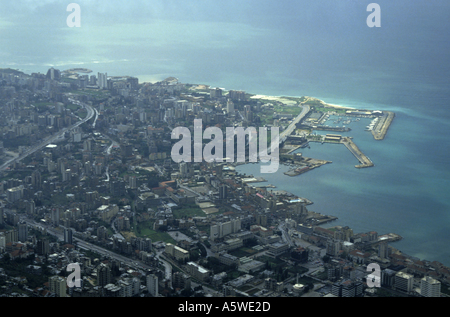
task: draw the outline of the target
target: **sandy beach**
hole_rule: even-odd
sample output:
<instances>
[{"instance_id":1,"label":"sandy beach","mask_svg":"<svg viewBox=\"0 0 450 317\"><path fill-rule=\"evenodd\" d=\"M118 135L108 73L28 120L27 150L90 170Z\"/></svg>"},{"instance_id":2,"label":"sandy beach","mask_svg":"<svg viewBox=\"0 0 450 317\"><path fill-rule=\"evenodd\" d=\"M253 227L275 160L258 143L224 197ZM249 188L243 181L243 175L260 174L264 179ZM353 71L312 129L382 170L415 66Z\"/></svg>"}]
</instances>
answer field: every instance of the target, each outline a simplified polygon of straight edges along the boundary
<instances>
[{"instance_id":1,"label":"sandy beach","mask_svg":"<svg viewBox=\"0 0 450 317\"><path fill-rule=\"evenodd\" d=\"M290 105L294 105L298 102L297 101L285 98L285 97L274 96L260 95L255 95L249 98L254 99L261 99L280 102L284 104ZM304 97L289 97L292 98L299 99L303 98L319 100L324 106L329 107L343 109L355 110L355 108L351 107L343 106L332 104L327 103L322 100L312 97L306 96Z\"/></svg>"}]
</instances>

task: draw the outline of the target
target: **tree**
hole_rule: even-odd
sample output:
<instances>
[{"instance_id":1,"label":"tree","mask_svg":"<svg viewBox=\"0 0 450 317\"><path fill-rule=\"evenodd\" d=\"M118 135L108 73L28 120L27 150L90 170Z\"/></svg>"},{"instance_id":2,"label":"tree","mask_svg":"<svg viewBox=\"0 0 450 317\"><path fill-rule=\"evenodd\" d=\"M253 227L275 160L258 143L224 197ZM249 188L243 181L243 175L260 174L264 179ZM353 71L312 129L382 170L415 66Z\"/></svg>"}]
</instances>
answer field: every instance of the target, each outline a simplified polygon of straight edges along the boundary
<instances>
[{"instance_id":1,"label":"tree","mask_svg":"<svg viewBox=\"0 0 450 317\"><path fill-rule=\"evenodd\" d=\"M183 297L191 297L193 294L194 293L191 288L186 288L188 289L184 289L180 292L180 296Z\"/></svg>"},{"instance_id":2,"label":"tree","mask_svg":"<svg viewBox=\"0 0 450 317\"><path fill-rule=\"evenodd\" d=\"M167 231L168 227L165 225L160 226L158 227L158 231L165 232Z\"/></svg>"},{"instance_id":3,"label":"tree","mask_svg":"<svg viewBox=\"0 0 450 317\"><path fill-rule=\"evenodd\" d=\"M196 261L198 260L200 256L198 251L197 250L193 250L189 252L189 255L190 261Z\"/></svg>"},{"instance_id":4,"label":"tree","mask_svg":"<svg viewBox=\"0 0 450 317\"><path fill-rule=\"evenodd\" d=\"M245 240L244 245L246 247L252 247L258 244L258 242L256 238L253 238Z\"/></svg>"}]
</instances>

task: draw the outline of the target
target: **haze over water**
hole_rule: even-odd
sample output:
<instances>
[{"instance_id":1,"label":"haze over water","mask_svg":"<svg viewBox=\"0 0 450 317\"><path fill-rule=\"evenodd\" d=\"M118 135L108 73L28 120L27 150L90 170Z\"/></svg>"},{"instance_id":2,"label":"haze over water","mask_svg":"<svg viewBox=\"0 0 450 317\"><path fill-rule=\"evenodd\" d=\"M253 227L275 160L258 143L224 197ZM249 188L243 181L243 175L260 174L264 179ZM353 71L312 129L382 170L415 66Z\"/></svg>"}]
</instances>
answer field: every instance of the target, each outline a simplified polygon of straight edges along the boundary
<instances>
[{"instance_id":1,"label":"haze over water","mask_svg":"<svg viewBox=\"0 0 450 317\"><path fill-rule=\"evenodd\" d=\"M344 146L313 144L303 155L334 162L294 178L283 175L286 167L281 167L277 174L263 174L273 185L314 201L311 210L339 217L332 225L348 225L356 232L376 231L381 234L391 232L399 233L405 239L392 245L407 253L422 259L441 261L450 267L450 223L449 167L450 98L449 89L450 60L449 21L450 5L449 1L375 1L381 6L381 28L369 28L366 24L368 1L293 1L254 0L221 2L208 0L170 1L77 1L81 8L81 28L69 28L66 24L66 3L47 1L13 1L0 8L0 67L43 73L51 66L62 70L74 67L83 67L113 75L130 75L139 77L141 81L154 81L173 76L185 83L199 83L231 89L239 89L256 94L301 96L306 95L316 97L329 103L376 110L392 110L397 114L385 140L376 143L368 132L355 129L349 133L360 148L376 164L373 168L355 169L356 160ZM238 169L248 174L258 175L259 165L248 165Z\"/></svg>"}]
</instances>

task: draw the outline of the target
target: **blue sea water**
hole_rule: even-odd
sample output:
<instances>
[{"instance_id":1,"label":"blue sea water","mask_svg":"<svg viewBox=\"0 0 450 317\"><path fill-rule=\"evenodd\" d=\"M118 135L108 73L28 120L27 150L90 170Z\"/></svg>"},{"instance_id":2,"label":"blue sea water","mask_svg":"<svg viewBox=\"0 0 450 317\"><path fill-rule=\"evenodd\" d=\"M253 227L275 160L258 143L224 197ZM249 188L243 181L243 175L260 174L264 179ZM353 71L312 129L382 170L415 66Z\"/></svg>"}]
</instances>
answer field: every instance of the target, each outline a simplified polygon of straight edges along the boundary
<instances>
[{"instance_id":1,"label":"blue sea water","mask_svg":"<svg viewBox=\"0 0 450 317\"><path fill-rule=\"evenodd\" d=\"M450 197L449 192L450 78L450 2L443 0L428 1L384 0L375 1L381 6L381 28L369 28L366 24L368 1L290 0L279 1L265 0L229 1L224 5L215 0L189 1L135 1L131 4L119 1L93 3L79 0L82 11L82 28L68 29L65 24L67 13L64 5L48 1L37 7L16 4L7 8L0 24L0 67L18 68L28 72L46 72L51 65L62 70L74 67L84 67L111 75L137 75L141 81L156 81L173 75L185 83L196 83L266 95L313 96L332 104L375 110L391 110L397 114L384 140L376 142L368 132L356 128L349 132L360 149L371 158L376 166L365 169L353 168L357 161L344 146L311 144L311 149L303 149L303 155L334 162L296 177L285 176L286 167L281 166L277 174L262 174L271 184L313 201L312 210L339 217L335 224L349 225L356 232L375 231L382 233L394 232L404 237L394 246L407 253L423 259L440 261L450 266ZM238 167L241 172L258 175L258 164Z\"/></svg>"},{"instance_id":2,"label":"blue sea water","mask_svg":"<svg viewBox=\"0 0 450 317\"><path fill-rule=\"evenodd\" d=\"M283 174L289 168L282 166L275 174L260 174L259 164L251 164L237 167L238 172L261 176L278 188L312 200L314 204L308 209L325 214L337 216L338 220L323 226L348 225L356 232L366 232L374 230L381 234L393 232L400 235L405 239L392 245L410 255L429 260L437 260L448 264L450 259L448 227L450 223L450 202L447 197L449 174L444 157L432 154L445 146L445 137L422 136L426 128L431 129L433 122L398 113L384 141L375 141L370 132L364 131L364 127L368 122L361 121L359 127L351 122L352 131L341 134L355 137L354 141L363 152L371 158L376 166L370 168L356 169L357 160L343 145L311 143L309 149L300 149L304 156L333 161L331 163L295 177L290 177Z\"/></svg>"}]
</instances>

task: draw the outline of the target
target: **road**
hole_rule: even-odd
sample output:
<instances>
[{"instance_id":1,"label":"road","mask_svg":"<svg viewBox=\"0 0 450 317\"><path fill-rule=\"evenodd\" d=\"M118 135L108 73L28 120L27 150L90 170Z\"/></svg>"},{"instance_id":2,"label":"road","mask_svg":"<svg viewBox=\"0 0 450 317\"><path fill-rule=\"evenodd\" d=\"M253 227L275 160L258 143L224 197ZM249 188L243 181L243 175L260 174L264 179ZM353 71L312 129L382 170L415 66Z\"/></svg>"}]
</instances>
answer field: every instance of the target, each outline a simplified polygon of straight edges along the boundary
<instances>
[{"instance_id":1,"label":"road","mask_svg":"<svg viewBox=\"0 0 450 317\"><path fill-rule=\"evenodd\" d=\"M46 138L40 143L31 147L23 153L18 156L7 161L2 165L0 167L0 172L6 170L11 163L18 162L30 155L43 148L57 139L63 137L65 133L74 129L91 119L94 116L95 110L93 107L70 98L69 97L69 101L74 102L74 103L84 107L87 111L87 116L83 120L79 121L72 125L68 127L64 128L58 132Z\"/></svg>"},{"instance_id":2,"label":"road","mask_svg":"<svg viewBox=\"0 0 450 317\"><path fill-rule=\"evenodd\" d=\"M92 126L94 128L96 127L96 123L98 118L98 110L95 108L93 108L95 112L95 118L93 123Z\"/></svg>"},{"instance_id":3,"label":"road","mask_svg":"<svg viewBox=\"0 0 450 317\"><path fill-rule=\"evenodd\" d=\"M119 143L115 141L107 135L105 134L103 135L111 141L111 143L104 151L108 156L111 154L111 150L116 147L119 147ZM105 173L106 177L106 182L108 182L110 178L109 175L109 164L108 166L107 164ZM107 161L109 162L109 158Z\"/></svg>"},{"instance_id":4,"label":"road","mask_svg":"<svg viewBox=\"0 0 450 317\"><path fill-rule=\"evenodd\" d=\"M278 228L281 232L282 234L282 238L285 243L288 243L289 247L295 247L295 243L293 243L290 237L287 228L286 230L286 226L283 222L282 224L279 224Z\"/></svg>"},{"instance_id":5,"label":"road","mask_svg":"<svg viewBox=\"0 0 450 317\"><path fill-rule=\"evenodd\" d=\"M164 176L164 174L159 166L155 163L154 167L155 167L158 172L160 176Z\"/></svg>"},{"instance_id":6,"label":"road","mask_svg":"<svg viewBox=\"0 0 450 317\"><path fill-rule=\"evenodd\" d=\"M271 140L271 148L275 149L280 147L280 144L283 144L289 135L293 133L295 129L297 124L307 115L310 110L310 106L305 105L307 106L300 106L302 109L301 113L296 117L284 131L280 133L279 137ZM260 150L259 154L259 158L268 156L267 155L267 148L264 150L266 151Z\"/></svg>"},{"instance_id":7,"label":"road","mask_svg":"<svg viewBox=\"0 0 450 317\"><path fill-rule=\"evenodd\" d=\"M128 266L144 272L150 269L154 269L154 267L146 264L139 260L129 258L125 256L116 253L112 251L96 245L85 241L77 237L73 237L73 240L76 241L79 248L89 250L99 254L119 261ZM36 223L35 221L27 218L21 218L21 220L25 221L28 226L40 229L44 229L50 234L56 237L61 241L64 241L64 236L63 232L56 229L47 224ZM171 265L160 258L160 253L157 253L156 257L157 256L161 263L165 266L166 272L166 277L171 278Z\"/></svg>"},{"instance_id":8,"label":"road","mask_svg":"<svg viewBox=\"0 0 450 317\"><path fill-rule=\"evenodd\" d=\"M195 196L196 197L202 196L188 187L184 186L179 183L178 185L181 189L185 189L184 190L189 192Z\"/></svg>"},{"instance_id":9,"label":"road","mask_svg":"<svg viewBox=\"0 0 450 317\"><path fill-rule=\"evenodd\" d=\"M306 115L310 110L310 106L306 106L308 105L304 106L300 106L302 107L302 111L301 112L291 123L288 127L288 128L283 131L280 135L280 142L284 142L287 137L294 131L296 126Z\"/></svg>"}]
</instances>

